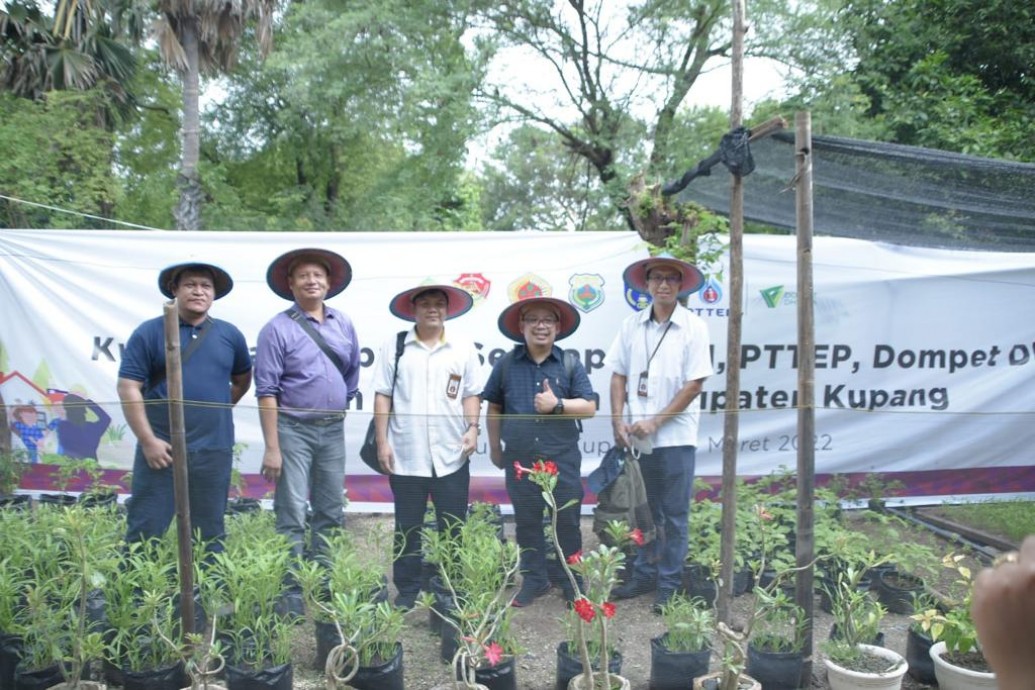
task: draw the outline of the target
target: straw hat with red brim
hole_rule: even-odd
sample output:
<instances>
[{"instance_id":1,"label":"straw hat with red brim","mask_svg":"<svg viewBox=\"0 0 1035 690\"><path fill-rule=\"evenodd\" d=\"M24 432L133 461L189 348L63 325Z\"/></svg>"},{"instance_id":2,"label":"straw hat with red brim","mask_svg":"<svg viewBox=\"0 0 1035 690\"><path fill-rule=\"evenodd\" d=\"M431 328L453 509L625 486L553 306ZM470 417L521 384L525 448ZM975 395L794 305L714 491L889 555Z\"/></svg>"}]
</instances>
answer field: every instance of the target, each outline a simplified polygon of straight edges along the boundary
<instances>
[{"instance_id":1,"label":"straw hat with red brim","mask_svg":"<svg viewBox=\"0 0 1035 690\"><path fill-rule=\"evenodd\" d=\"M571 335L578 327L580 323L580 316L575 308L567 302L553 297L530 297L513 303L504 309L498 320L498 325L501 332L509 338L518 342L524 342L525 338L522 330L521 319L524 312L534 307L545 307L554 312L559 318L558 333L555 340L559 341Z\"/></svg>"},{"instance_id":2,"label":"straw hat with red brim","mask_svg":"<svg viewBox=\"0 0 1035 690\"><path fill-rule=\"evenodd\" d=\"M688 295L700 289L704 282L704 277L700 270L688 263L667 255L660 255L635 262L627 267L622 276L628 285L638 291L644 293L648 292L647 279L649 271L657 269L669 269L677 272L681 275L682 279L678 292L680 296Z\"/></svg>"},{"instance_id":3,"label":"straw hat with red brim","mask_svg":"<svg viewBox=\"0 0 1035 690\"><path fill-rule=\"evenodd\" d=\"M279 296L290 301L295 300L289 285L289 277L293 269L300 263L311 262L323 266L327 272L329 288L326 297L328 299L342 293L352 280L351 266L345 258L334 252L328 250L315 248L304 248L286 252L271 263L267 272L267 282L272 291Z\"/></svg>"},{"instance_id":4,"label":"straw hat with red brim","mask_svg":"<svg viewBox=\"0 0 1035 690\"><path fill-rule=\"evenodd\" d=\"M173 265L166 268L161 271L158 278L158 285L161 292L164 296L170 299L174 299L174 284L178 282L179 275L186 270L210 273L213 280L215 293L213 299L217 300L223 297L233 289L233 282L229 274L224 270L212 264L197 262L188 262Z\"/></svg>"},{"instance_id":5,"label":"straw hat with red brim","mask_svg":"<svg viewBox=\"0 0 1035 690\"><path fill-rule=\"evenodd\" d=\"M416 320L415 309L415 300L424 293L431 292L441 292L447 297L447 307L446 320L454 318L464 314L473 307L473 298L467 291L453 285L437 284L430 284L420 286L403 291L394 297L388 305L391 313L401 319L412 322Z\"/></svg>"}]
</instances>

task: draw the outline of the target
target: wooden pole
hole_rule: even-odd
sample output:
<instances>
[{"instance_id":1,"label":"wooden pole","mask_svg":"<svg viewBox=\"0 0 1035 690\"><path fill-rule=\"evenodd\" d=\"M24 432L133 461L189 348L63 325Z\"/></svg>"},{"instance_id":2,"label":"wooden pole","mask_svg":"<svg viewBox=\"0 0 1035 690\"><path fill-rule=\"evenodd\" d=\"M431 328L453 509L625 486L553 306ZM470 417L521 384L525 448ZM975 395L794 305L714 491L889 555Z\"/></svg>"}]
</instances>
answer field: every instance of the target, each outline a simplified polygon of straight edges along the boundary
<instances>
[{"instance_id":1,"label":"wooden pole","mask_svg":"<svg viewBox=\"0 0 1035 690\"><path fill-rule=\"evenodd\" d=\"M180 584L181 631L184 637L194 631L194 616L192 530L189 501L187 461L183 407L183 386L179 329L179 316L175 301L170 301L164 305L164 329L166 348L166 373L170 426L170 442L172 447L175 507L176 511Z\"/></svg>"},{"instance_id":2,"label":"wooden pole","mask_svg":"<svg viewBox=\"0 0 1035 690\"><path fill-rule=\"evenodd\" d=\"M798 444L797 467L797 520L796 565L804 569L798 571L796 578L796 601L804 612L804 661L800 682L803 687L811 682L813 658L814 568L805 568L814 558L814 513L815 467L815 403L814 396L815 374L815 341L813 301L814 294L812 252L813 228L813 200L811 144L811 118L809 112L797 112L795 118L797 248L798 386L799 400L797 426Z\"/></svg>"},{"instance_id":3,"label":"wooden pole","mask_svg":"<svg viewBox=\"0 0 1035 690\"><path fill-rule=\"evenodd\" d=\"M730 308L727 331L726 380L726 411L724 420L722 494L723 503L720 556L720 588L717 601L717 616L719 621L730 624L735 541L737 454L739 431L739 408L742 321L743 313L743 181L740 175L734 174L732 180L730 211ZM743 72L745 21L745 0L733 0L732 75L732 98L730 120L731 130L743 125Z\"/></svg>"}]
</instances>

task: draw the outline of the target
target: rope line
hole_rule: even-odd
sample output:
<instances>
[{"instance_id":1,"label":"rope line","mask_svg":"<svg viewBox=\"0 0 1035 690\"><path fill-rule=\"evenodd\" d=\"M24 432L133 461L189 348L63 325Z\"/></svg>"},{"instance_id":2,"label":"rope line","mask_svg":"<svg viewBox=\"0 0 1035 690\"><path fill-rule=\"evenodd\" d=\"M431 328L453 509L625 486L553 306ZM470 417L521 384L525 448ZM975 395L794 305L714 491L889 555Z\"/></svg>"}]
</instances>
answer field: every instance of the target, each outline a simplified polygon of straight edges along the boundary
<instances>
[{"instance_id":1,"label":"rope line","mask_svg":"<svg viewBox=\"0 0 1035 690\"><path fill-rule=\"evenodd\" d=\"M163 230L163 228L157 228L114 219L50 205L29 201L6 195L0 193L0 199L35 207L90 219L103 221L138 229L149 230Z\"/></svg>"}]
</instances>

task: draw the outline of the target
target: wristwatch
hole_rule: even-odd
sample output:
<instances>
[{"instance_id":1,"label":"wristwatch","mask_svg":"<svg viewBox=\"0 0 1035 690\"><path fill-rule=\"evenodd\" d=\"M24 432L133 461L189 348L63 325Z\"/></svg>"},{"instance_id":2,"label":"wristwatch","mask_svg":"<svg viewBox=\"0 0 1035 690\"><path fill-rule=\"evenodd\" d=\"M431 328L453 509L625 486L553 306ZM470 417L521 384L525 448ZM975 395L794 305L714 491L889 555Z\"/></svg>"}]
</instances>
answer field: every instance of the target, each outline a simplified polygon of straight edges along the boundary
<instances>
[{"instance_id":1,"label":"wristwatch","mask_svg":"<svg viewBox=\"0 0 1035 690\"><path fill-rule=\"evenodd\" d=\"M480 424L475 422L472 422L467 424L466 430L471 430L469 429L474 428L476 431L480 432Z\"/></svg>"},{"instance_id":2,"label":"wristwatch","mask_svg":"<svg viewBox=\"0 0 1035 690\"><path fill-rule=\"evenodd\" d=\"M558 398L557 402L553 410L552 414L564 414L564 403L563 399Z\"/></svg>"}]
</instances>

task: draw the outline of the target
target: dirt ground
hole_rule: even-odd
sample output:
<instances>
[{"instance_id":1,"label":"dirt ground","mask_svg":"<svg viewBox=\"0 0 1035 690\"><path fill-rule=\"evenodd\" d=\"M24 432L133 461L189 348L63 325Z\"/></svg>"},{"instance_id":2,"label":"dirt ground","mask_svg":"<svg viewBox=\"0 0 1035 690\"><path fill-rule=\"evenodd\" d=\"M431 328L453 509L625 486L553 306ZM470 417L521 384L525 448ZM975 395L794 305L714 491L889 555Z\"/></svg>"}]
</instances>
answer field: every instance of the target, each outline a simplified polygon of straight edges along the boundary
<instances>
[{"instance_id":1,"label":"dirt ground","mask_svg":"<svg viewBox=\"0 0 1035 690\"><path fill-rule=\"evenodd\" d=\"M556 647L564 638L560 617L565 607L560 590L556 589L515 614L514 626L524 650L517 659L517 684L521 690L548 690L554 687L556 667ZM664 632L663 621L649 610L654 596L646 595L617 603L618 609L611 628L618 636L617 646L623 656L622 675L629 679L633 688L643 690L649 688L650 666L650 639ZM451 669L439 659L439 637L431 632L427 612L415 610L407 614L407 625L402 636L404 653L405 683L406 690L425 690L448 680ZM295 688L325 688L322 675L313 669L315 646L311 623L299 624L294 642ZM815 606L814 635L816 659L813 664L811 688L828 688L820 645L829 633L833 618L822 610L817 602ZM907 616L888 613L882 624L886 647L904 654L906 645L906 633L910 620ZM360 515L348 517L349 528L357 531L390 529L390 518L385 516ZM592 518L583 517L584 548L593 548L597 541L591 530ZM917 532L916 539L929 542L940 554L952 548L927 533ZM735 620L750 606L751 595L743 595L734 600ZM902 685L907 690L934 687L918 683L907 675ZM513 523L507 520L506 535L513 539ZM712 670L718 670L718 654L712 653Z\"/></svg>"}]
</instances>

